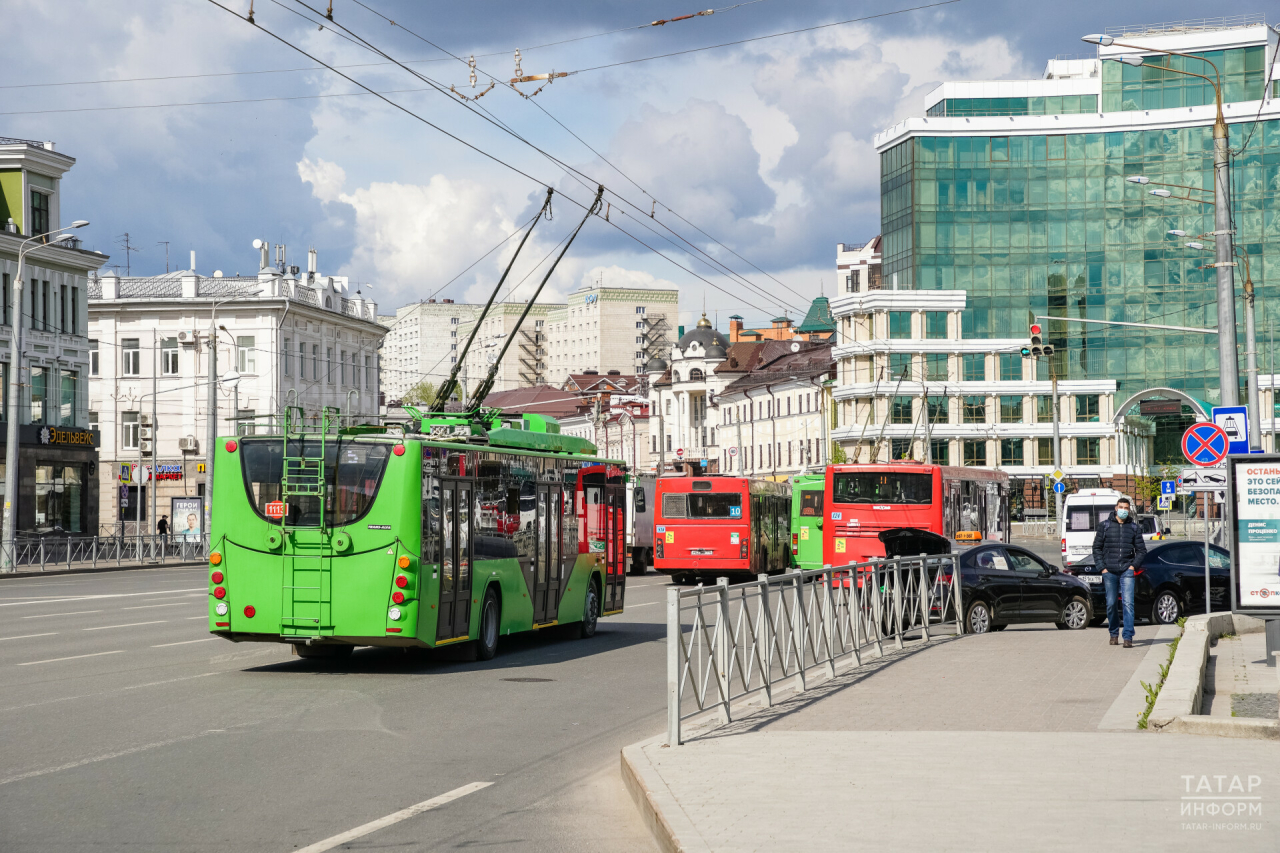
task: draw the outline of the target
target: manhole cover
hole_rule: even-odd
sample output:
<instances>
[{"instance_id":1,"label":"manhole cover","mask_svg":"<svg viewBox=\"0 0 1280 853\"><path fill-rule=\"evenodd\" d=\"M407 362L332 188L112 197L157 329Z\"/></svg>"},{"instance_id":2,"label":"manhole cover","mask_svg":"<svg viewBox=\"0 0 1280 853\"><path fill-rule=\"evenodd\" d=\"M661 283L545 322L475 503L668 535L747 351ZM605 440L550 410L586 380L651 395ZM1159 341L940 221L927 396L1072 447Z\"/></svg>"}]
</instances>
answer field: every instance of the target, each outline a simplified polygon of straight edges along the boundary
<instances>
[{"instance_id":1,"label":"manhole cover","mask_svg":"<svg viewBox=\"0 0 1280 853\"><path fill-rule=\"evenodd\" d=\"M517 677L499 679L506 682L523 683L534 683L551 682L555 680L547 678L525 677Z\"/></svg>"}]
</instances>

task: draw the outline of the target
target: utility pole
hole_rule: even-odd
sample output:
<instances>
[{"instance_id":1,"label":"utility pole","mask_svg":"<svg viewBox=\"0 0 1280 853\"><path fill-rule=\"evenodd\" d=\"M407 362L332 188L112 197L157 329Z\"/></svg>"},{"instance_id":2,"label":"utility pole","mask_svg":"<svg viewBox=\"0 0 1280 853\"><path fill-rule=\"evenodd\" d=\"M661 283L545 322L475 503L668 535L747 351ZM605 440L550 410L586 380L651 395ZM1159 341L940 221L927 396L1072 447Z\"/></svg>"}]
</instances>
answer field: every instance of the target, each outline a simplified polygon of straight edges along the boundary
<instances>
[{"instance_id":1,"label":"utility pole","mask_svg":"<svg viewBox=\"0 0 1280 853\"><path fill-rule=\"evenodd\" d=\"M124 249L126 257L126 276L131 276L131 254L139 250L130 243L130 233L124 232L117 240L117 245Z\"/></svg>"},{"instance_id":2,"label":"utility pole","mask_svg":"<svg viewBox=\"0 0 1280 853\"><path fill-rule=\"evenodd\" d=\"M156 517L157 502L156 487L158 468L158 424L157 417L158 413L157 400L158 388L157 344L156 333L153 328L153 360L151 446L151 457L152 461L150 481L152 546L154 557L157 516Z\"/></svg>"},{"instance_id":3,"label":"utility pole","mask_svg":"<svg viewBox=\"0 0 1280 853\"><path fill-rule=\"evenodd\" d=\"M658 477L663 476L665 472L665 466L666 438L664 420L661 398L659 394L658 405L658 417L659 429L658 433L659 455L659 460Z\"/></svg>"},{"instance_id":4,"label":"utility pole","mask_svg":"<svg viewBox=\"0 0 1280 853\"><path fill-rule=\"evenodd\" d=\"M157 245L163 245L165 248L166 274L170 273L169 245L170 241L157 241Z\"/></svg>"}]
</instances>

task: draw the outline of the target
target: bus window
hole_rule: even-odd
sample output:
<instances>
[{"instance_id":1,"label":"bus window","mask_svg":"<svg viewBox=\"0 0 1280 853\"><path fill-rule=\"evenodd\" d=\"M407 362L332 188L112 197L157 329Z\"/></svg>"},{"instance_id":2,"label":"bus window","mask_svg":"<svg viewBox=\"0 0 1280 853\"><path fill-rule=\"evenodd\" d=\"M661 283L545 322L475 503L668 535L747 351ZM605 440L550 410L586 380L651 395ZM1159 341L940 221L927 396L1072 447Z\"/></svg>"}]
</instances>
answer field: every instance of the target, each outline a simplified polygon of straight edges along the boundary
<instances>
[{"instance_id":1,"label":"bus window","mask_svg":"<svg viewBox=\"0 0 1280 853\"><path fill-rule=\"evenodd\" d=\"M603 475L585 475L583 488L585 515L585 552L604 554L607 534L604 479Z\"/></svg>"},{"instance_id":2,"label":"bus window","mask_svg":"<svg viewBox=\"0 0 1280 853\"><path fill-rule=\"evenodd\" d=\"M844 504L869 503L932 504L932 478L930 474L920 473L874 472L841 472L833 475L833 502Z\"/></svg>"},{"instance_id":3,"label":"bus window","mask_svg":"<svg viewBox=\"0 0 1280 853\"><path fill-rule=\"evenodd\" d=\"M801 492L800 517L821 517L823 513L823 504L824 496L823 492L815 489Z\"/></svg>"},{"instance_id":4,"label":"bus window","mask_svg":"<svg viewBox=\"0 0 1280 853\"><path fill-rule=\"evenodd\" d=\"M742 518L742 495L738 493L699 493L687 495L688 517L693 518Z\"/></svg>"},{"instance_id":5,"label":"bus window","mask_svg":"<svg viewBox=\"0 0 1280 853\"><path fill-rule=\"evenodd\" d=\"M440 483L432 474L434 468L430 460L425 460L422 482L422 561L424 565L435 565L439 563L439 553L441 526L441 502Z\"/></svg>"},{"instance_id":6,"label":"bus window","mask_svg":"<svg viewBox=\"0 0 1280 853\"><path fill-rule=\"evenodd\" d=\"M351 523L366 513L377 494L380 480L390 454L390 446L384 443L358 442L348 437L324 443L323 480L325 497L324 508L329 526L341 526ZM241 442L242 473L251 505L265 519L266 503L280 500L283 469L284 449L279 439L249 439ZM288 502L287 523L292 526L321 526L321 501L319 495L291 495ZM288 455L291 459L320 459L321 437L308 436L289 440Z\"/></svg>"}]
</instances>

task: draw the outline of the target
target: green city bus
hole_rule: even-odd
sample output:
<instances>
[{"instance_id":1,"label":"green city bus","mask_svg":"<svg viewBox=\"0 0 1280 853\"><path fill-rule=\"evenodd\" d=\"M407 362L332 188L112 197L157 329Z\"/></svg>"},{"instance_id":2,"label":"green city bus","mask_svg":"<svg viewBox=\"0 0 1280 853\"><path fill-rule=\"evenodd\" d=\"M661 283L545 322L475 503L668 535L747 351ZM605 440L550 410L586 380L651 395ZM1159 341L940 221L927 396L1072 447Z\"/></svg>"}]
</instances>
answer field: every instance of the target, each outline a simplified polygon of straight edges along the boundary
<instances>
[{"instance_id":1,"label":"green city bus","mask_svg":"<svg viewBox=\"0 0 1280 853\"><path fill-rule=\"evenodd\" d=\"M823 537L822 532L825 473L808 473L792 476L791 534L792 544L792 567L803 570L819 569L823 568Z\"/></svg>"},{"instance_id":2,"label":"green city bus","mask_svg":"<svg viewBox=\"0 0 1280 853\"><path fill-rule=\"evenodd\" d=\"M625 591L625 470L622 463L597 457L592 443L560 433L555 420L534 415L415 419L407 426L337 427L337 411L326 409L320 430L304 432L300 410L286 415L284 434L217 439L210 547L210 631L229 640L291 643L302 657L343 656L357 646L435 647L474 640L479 658L492 658L500 635L572 624L583 638L595 634L598 616L622 613Z\"/></svg>"}]
</instances>

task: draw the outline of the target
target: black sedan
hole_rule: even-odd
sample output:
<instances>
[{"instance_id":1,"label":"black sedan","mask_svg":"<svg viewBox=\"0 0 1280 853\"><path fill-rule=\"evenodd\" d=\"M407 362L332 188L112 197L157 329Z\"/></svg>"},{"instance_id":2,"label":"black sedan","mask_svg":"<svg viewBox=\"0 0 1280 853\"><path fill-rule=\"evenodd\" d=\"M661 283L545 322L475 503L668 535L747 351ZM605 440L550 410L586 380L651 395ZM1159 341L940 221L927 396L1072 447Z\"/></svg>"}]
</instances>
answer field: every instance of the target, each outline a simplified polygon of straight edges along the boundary
<instances>
[{"instance_id":1,"label":"black sedan","mask_svg":"<svg viewBox=\"0 0 1280 853\"><path fill-rule=\"evenodd\" d=\"M1205 612L1205 551L1203 542L1175 541L1160 544L1150 548L1144 558L1135 568L1135 619L1147 619L1156 624L1173 624L1179 617ZM1230 610L1229 594L1230 564L1229 552L1218 546L1210 545L1210 600L1214 611ZM1106 618L1105 585L1100 571L1095 567L1092 556L1072 565L1068 571L1090 584L1094 618L1098 623Z\"/></svg>"},{"instance_id":2,"label":"black sedan","mask_svg":"<svg viewBox=\"0 0 1280 853\"><path fill-rule=\"evenodd\" d=\"M1000 630L1012 623L1053 622L1060 629L1084 629L1094 619L1089 586L1082 580L1057 568L1032 552L1015 546L994 543L976 547L963 553L958 560L961 571L961 586L965 612L965 632L982 633Z\"/></svg>"}]
</instances>

